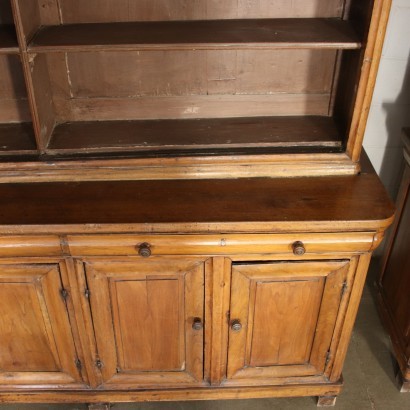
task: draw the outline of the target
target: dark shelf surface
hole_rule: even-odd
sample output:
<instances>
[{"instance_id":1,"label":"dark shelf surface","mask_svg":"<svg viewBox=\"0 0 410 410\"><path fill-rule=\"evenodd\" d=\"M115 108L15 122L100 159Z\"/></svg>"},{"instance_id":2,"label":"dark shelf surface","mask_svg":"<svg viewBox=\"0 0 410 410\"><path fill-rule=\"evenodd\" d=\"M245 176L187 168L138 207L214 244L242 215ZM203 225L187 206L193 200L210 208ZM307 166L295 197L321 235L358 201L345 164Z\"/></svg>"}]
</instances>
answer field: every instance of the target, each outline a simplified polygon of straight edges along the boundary
<instances>
[{"instance_id":1,"label":"dark shelf surface","mask_svg":"<svg viewBox=\"0 0 410 410\"><path fill-rule=\"evenodd\" d=\"M301 117L255 117L241 118L152 120L116 121L74 122L57 125L48 148L48 153L65 154L104 152L166 151L188 150L193 151L227 149L262 148L324 148L337 149L342 147L342 139L339 131L332 117L309 116Z\"/></svg>"},{"instance_id":2,"label":"dark shelf surface","mask_svg":"<svg viewBox=\"0 0 410 410\"><path fill-rule=\"evenodd\" d=\"M376 174L372 172L359 175L330 177L276 178L201 180L114 181L97 182L0 184L0 226L48 225L111 224L141 224L140 229L149 230L152 224L179 224L209 231L215 225L231 224L231 228L241 232L241 223L259 223L259 229L268 230L272 228L269 223L293 223L293 228L303 232L305 222L316 223L325 222L328 230L346 229L345 224L354 222L354 230L386 225L394 213L394 208Z\"/></svg>"},{"instance_id":3,"label":"dark shelf surface","mask_svg":"<svg viewBox=\"0 0 410 410\"><path fill-rule=\"evenodd\" d=\"M361 48L361 42L354 30L347 21L337 19L311 18L289 19L255 19L147 22L102 23L74 24L42 27L34 37L29 47L31 51L39 52L56 51L114 50L120 48L141 50L162 49L203 49L306 48L356 49Z\"/></svg>"},{"instance_id":4,"label":"dark shelf surface","mask_svg":"<svg viewBox=\"0 0 410 410\"><path fill-rule=\"evenodd\" d=\"M18 53L19 49L15 29L13 25L0 25L0 54L14 53Z\"/></svg>"},{"instance_id":5,"label":"dark shelf surface","mask_svg":"<svg viewBox=\"0 0 410 410\"><path fill-rule=\"evenodd\" d=\"M33 127L31 123L0 123L0 156L16 154L16 155L20 154L35 153L37 152Z\"/></svg>"}]
</instances>

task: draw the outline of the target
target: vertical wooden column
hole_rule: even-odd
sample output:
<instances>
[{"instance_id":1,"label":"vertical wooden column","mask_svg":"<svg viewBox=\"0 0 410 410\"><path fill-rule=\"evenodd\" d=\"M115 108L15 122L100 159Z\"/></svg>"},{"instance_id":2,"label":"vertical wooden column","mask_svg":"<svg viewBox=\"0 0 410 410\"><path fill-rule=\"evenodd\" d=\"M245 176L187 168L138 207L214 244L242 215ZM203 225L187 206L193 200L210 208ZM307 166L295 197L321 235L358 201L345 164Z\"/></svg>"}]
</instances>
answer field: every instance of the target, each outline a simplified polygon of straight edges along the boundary
<instances>
[{"instance_id":1,"label":"vertical wooden column","mask_svg":"<svg viewBox=\"0 0 410 410\"><path fill-rule=\"evenodd\" d=\"M39 55L29 52L27 45L33 34L41 25L40 15L37 1L25 1L11 0L15 24L20 50L20 56L26 84L28 98L33 124L37 147L41 153L44 153L52 134L55 124L55 120L52 94L52 90L48 73L47 62L47 55Z\"/></svg>"},{"instance_id":2,"label":"vertical wooden column","mask_svg":"<svg viewBox=\"0 0 410 410\"><path fill-rule=\"evenodd\" d=\"M226 376L229 314L231 270L231 261L223 257L216 257L206 261L205 279L206 283L205 304L206 329L205 336L205 356L206 358L204 379L209 381L211 385L218 386Z\"/></svg>"}]
</instances>

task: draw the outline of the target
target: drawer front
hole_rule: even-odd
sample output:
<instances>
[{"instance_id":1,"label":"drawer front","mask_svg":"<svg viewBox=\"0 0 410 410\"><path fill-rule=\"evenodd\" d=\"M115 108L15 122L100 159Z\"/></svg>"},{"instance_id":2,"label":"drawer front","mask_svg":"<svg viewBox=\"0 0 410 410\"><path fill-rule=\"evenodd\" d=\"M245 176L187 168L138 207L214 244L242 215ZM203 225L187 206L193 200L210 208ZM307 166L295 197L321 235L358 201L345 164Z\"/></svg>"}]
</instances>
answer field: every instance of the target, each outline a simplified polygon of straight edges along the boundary
<instances>
[{"instance_id":1,"label":"drawer front","mask_svg":"<svg viewBox=\"0 0 410 410\"><path fill-rule=\"evenodd\" d=\"M70 251L73 256L101 256L108 255L119 256L202 255L268 254L280 254L299 257L305 255L309 255L333 253L354 253L370 251L373 247L374 235L370 233L353 232L345 234L336 233L315 234L275 234L269 235L263 234L243 235L239 234L231 235L78 235L68 236L68 243Z\"/></svg>"},{"instance_id":2,"label":"drawer front","mask_svg":"<svg viewBox=\"0 0 410 410\"><path fill-rule=\"evenodd\" d=\"M53 256L60 256L63 254L59 237L57 236L0 236L0 257L8 257Z\"/></svg>"}]
</instances>

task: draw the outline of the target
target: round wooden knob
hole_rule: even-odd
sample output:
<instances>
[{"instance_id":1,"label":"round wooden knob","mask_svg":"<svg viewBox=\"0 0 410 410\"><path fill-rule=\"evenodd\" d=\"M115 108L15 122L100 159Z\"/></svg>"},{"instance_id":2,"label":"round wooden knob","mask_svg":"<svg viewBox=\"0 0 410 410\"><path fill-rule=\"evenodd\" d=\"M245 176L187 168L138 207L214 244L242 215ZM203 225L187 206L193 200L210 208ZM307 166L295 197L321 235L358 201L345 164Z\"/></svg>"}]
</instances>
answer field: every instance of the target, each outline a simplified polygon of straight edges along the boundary
<instances>
[{"instance_id":1,"label":"round wooden knob","mask_svg":"<svg viewBox=\"0 0 410 410\"><path fill-rule=\"evenodd\" d=\"M199 318L194 318L193 322L192 327L194 330L198 331L203 329L203 324L201 319Z\"/></svg>"},{"instance_id":2,"label":"round wooden knob","mask_svg":"<svg viewBox=\"0 0 410 410\"><path fill-rule=\"evenodd\" d=\"M306 250L304 244L300 241L296 241L292 246L294 255L299 256L301 256L305 254Z\"/></svg>"},{"instance_id":3,"label":"round wooden knob","mask_svg":"<svg viewBox=\"0 0 410 410\"><path fill-rule=\"evenodd\" d=\"M138 251L139 255L143 257L147 257L151 256L151 249L150 244L147 243L143 243L138 246Z\"/></svg>"},{"instance_id":4,"label":"round wooden knob","mask_svg":"<svg viewBox=\"0 0 410 410\"><path fill-rule=\"evenodd\" d=\"M236 332L238 332L242 329L242 325L240 321L241 320L236 319L231 322L231 329Z\"/></svg>"}]
</instances>

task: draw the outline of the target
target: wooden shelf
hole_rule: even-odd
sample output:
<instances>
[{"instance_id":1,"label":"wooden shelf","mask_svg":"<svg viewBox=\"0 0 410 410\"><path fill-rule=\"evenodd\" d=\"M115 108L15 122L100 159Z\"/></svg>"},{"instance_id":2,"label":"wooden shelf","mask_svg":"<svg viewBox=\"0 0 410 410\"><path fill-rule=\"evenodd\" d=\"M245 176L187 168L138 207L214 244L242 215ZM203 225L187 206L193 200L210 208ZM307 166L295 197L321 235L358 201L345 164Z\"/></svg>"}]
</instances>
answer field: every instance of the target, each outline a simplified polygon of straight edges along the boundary
<instances>
[{"instance_id":1,"label":"wooden shelf","mask_svg":"<svg viewBox=\"0 0 410 410\"><path fill-rule=\"evenodd\" d=\"M341 148L342 144L340 133L332 118L328 117L307 116L305 117L264 117L204 119L152 120L76 122L59 124L54 130L51 141L48 146L48 153L57 154L76 154L98 152L157 151L163 151L188 150L193 151L225 149L260 148L289 148L293 147L304 148Z\"/></svg>"},{"instance_id":2,"label":"wooden shelf","mask_svg":"<svg viewBox=\"0 0 410 410\"><path fill-rule=\"evenodd\" d=\"M31 123L4 123L0 125L0 156L34 154L37 152L33 128Z\"/></svg>"},{"instance_id":3,"label":"wooden shelf","mask_svg":"<svg viewBox=\"0 0 410 410\"><path fill-rule=\"evenodd\" d=\"M361 47L361 43L357 35L347 21L336 19L315 18L311 19L302 18L298 19L290 18L286 19L259 19L191 21L143 22L77 24L49 26L42 27L34 37L29 47L32 52L94 51L115 49L138 50L179 50L208 49L264 49L287 48L320 48L343 49L357 49Z\"/></svg>"},{"instance_id":4,"label":"wooden shelf","mask_svg":"<svg viewBox=\"0 0 410 410\"><path fill-rule=\"evenodd\" d=\"M11 54L18 53L19 49L16 35L15 31L14 26L10 25L0 25L0 54Z\"/></svg>"},{"instance_id":5,"label":"wooden shelf","mask_svg":"<svg viewBox=\"0 0 410 410\"><path fill-rule=\"evenodd\" d=\"M275 223L291 225L300 232L301 225L307 222L334 230L353 222L358 230L389 225L394 213L394 208L387 196L383 187L375 173L363 173L359 176L300 178L264 178L212 180L144 181L117 181L58 183L0 184L0 197L9 199L4 202L0 216L0 227L17 225L20 233L23 225L28 225L33 233L33 225L41 225L45 232L50 232L50 225L63 225L67 233L71 231L67 225L90 224L101 224L100 229L110 224L127 224L123 229L130 229L130 224L136 224L141 231L165 228L164 224L174 224L173 229L178 229L180 224L185 231L189 227L197 232L203 229L207 232L229 226L240 233L245 229L240 223L250 224L255 232L257 224L265 231L271 230ZM90 226L80 228L90 233Z\"/></svg>"}]
</instances>

